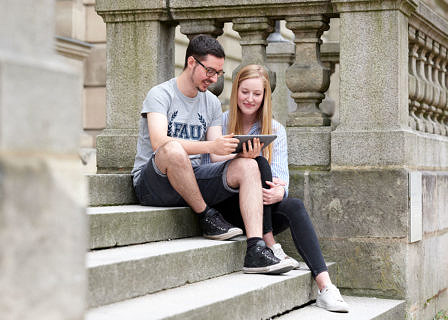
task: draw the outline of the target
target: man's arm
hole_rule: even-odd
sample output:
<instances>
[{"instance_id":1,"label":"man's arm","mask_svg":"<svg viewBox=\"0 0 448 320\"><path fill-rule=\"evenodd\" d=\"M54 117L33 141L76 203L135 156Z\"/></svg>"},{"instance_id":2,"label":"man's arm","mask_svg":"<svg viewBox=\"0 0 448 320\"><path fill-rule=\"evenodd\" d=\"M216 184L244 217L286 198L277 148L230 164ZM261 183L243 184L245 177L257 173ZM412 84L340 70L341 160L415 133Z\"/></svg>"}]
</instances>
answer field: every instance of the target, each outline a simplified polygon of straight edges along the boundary
<instances>
[{"instance_id":1,"label":"man's arm","mask_svg":"<svg viewBox=\"0 0 448 320\"><path fill-rule=\"evenodd\" d=\"M218 126L209 128L207 131L207 141L197 141L174 138L167 135L168 123L166 116L160 113L155 112L151 112L147 114L147 119L150 139L153 150L157 150L161 146L167 142L173 140L178 141L183 147L187 154L194 154L213 153L223 155L229 154L235 150L239 140L221 135L212 140L208 140L209 132L212 128L222 128Z\"/></svg>"}]
</instances>

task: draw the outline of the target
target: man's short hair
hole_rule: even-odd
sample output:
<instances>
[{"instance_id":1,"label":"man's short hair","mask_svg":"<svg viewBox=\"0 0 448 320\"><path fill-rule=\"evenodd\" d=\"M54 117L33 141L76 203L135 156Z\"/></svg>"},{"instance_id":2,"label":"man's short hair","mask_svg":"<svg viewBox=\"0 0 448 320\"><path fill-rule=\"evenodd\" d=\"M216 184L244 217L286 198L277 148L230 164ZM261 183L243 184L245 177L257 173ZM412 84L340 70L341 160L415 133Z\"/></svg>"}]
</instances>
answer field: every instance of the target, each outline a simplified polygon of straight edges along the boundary
<instances>
[{"instance_id":1,"label":"man's short hair","mask_svg":"<svg viewBox=\"0 0 448 320\"><path fill-rule=\"evenodd\" d=\"M225 54L223 49L219 42L214 38L210 36L201 34L196 36L192 39L190 41L186 51L184 69L187 67L188 62L188 57L193 56L200 60L201 60L207 55L212 55L218 58L225 58Z\"/></svg>"}]
</instances>

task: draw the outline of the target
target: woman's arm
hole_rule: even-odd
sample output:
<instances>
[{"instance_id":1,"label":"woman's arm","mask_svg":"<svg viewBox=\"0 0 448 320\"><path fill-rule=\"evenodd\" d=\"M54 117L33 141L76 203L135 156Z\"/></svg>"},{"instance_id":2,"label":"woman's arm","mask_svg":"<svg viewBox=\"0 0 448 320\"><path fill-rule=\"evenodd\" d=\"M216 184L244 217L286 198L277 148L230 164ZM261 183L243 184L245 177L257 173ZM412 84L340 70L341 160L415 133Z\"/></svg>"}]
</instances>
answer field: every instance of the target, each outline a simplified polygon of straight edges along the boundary
<instances>
[{"instance_id":1,"label":"woman's arm","mask_svg":"<svg viewBox=\"0 0 448 320\"><path fill-rule=\"evenodd\" d=\"M272 176L279 179L284 182L285 197L288 195L289 179L288 156L287 151L287 140L286 131L284 127L279 123L273 120L273 128L276 129L277 139L274 141L273 148L271 166L272 172Z\"/></svg>"}]
</instances>

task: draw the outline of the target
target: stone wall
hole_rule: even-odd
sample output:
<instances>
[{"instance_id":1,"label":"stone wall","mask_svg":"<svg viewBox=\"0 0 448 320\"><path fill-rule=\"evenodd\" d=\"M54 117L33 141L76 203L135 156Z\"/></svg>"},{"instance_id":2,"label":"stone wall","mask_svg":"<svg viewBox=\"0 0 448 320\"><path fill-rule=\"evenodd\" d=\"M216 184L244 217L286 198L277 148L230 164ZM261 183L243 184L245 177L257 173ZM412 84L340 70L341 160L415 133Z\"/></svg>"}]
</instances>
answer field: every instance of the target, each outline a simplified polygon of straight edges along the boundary
<instances>
[{"instance_id":1,"label":"stone wall","mask_svg":"<svg viewBox=\"0 0 448 320\"><path fill-rule=\"evenodd\" d=\"M76 69L58 58L55 52L54 17L54 0L21 1L2 2L0 37L0 235L0 300L1 318L7 320L46 319L83 319L86 306L85 295L86 288L85 253L87 240L85 207L86 201L86 185L82 175L78 152L81 127L81 96L82 84L80 76Z\"/></svg>"}]
</instances>

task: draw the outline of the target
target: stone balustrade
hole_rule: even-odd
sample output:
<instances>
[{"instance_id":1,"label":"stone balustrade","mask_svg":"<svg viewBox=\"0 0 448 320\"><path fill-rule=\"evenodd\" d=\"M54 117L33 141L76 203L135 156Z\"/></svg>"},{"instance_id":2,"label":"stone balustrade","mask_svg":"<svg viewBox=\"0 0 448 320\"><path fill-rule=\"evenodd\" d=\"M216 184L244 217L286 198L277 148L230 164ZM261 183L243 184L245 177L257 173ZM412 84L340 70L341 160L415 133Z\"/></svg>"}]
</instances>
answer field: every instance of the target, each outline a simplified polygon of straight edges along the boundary
<instances>
[{"instance_id":1,"label":"stone balustrade","mask_svg":"<svg viewBox=\"0 0 448 320\"><path fill-rule=\"evenodd\" d=\"M425 16L430 19L431 11L426 8L421 10L422 15L416 15L410 19L408 32L409 44L409 74L408 78L409 88L409 125L412 129L428 133L448 136L448 58L447 54L448 42L447 26L446 23L432 26L425 23ZM437 30L437 26L445 30L445 32Z\"/></svg>"},{"instance_id":2,"label":"stone balustrade","mask_svg":"<svg viewBox=\"0 0 448 320\"><path fill-rule=\"evenodd\" d=\"M297 110L286 118L288 125L294 127L317 127L330 125L330 118L318 108L329 85L330 69L320 61L321 34L329 28L329 19L335 15L330 1L262 1L258 0L229 2L224 0L212 1L163 1L140 2L97 0L97 11L107 23L108 57L107 98L107 113L106 128L97 140L98 153L97 158L98 172L129 171L133 164L139 116L141 104L149 88L173 76L174 72L174 51L173 30L176 25L180 25L180 31L189 37L202 33L216 37L223 32L223 23L232 22L234 30L240 34L242 51L242 62L233 72L234 76L243 65L254 63L262 64L269 70L272 89L276 87L276 73L271 70L272 64L267 61L267 38L274 29L275 20L287 20L286 26L295 34L295 59L282 76L282 85L286 83L297 105ZM215 94L222 93L222 81L212 89Z\"/></svg>"}]
</instances>

